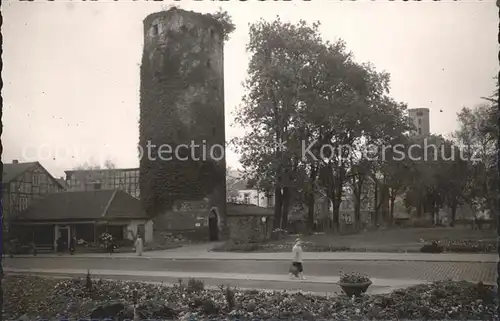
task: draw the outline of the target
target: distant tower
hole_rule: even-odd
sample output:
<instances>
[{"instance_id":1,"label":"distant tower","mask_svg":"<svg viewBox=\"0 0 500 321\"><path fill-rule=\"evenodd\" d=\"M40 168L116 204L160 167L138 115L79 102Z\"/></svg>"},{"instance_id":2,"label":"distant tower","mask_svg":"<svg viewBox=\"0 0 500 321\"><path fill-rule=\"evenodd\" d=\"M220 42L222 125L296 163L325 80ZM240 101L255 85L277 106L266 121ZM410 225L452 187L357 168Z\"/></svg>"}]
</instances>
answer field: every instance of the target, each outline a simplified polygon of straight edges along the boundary
<instances>
[{"instance_id":1,"label":"distant tower","mask_svg":"<svg viewBox=\"0 0 500 321\"><path fill-rule=\"evenodd\" d=\"M164 215L169 220L179 220L183 209L195 206L201 211L199 204L206 204L207 218L210 213L216 216L217 232L225 229L225 154L223 52L223 27L212 16L174 8L166 11L151 14L144 19L144 45L141 70L140 105L140 135L139 144L145 152L140 161L140 180L141 200L147 213L152 216ZM148 141L151 146L156 145L149 160L147 153ZM193 143L201 147L187 148ZM161 145L165 145L162 152L157 148ZM168 160L161 160L160 155L164 158L173 157Z\"/></svg>"},{"instance_id":2,"label":"distant tower","mask_svg":"<svg viewBox=\"0 0 500 321\"><path fill-rule=\"evenodd\" d=\"M411 134L421 136L426 136L430 135L430 112L428 108L417 108L413 109L408 109L409 117L414 125L416 130Z\"/></svg>"}]
</instances>

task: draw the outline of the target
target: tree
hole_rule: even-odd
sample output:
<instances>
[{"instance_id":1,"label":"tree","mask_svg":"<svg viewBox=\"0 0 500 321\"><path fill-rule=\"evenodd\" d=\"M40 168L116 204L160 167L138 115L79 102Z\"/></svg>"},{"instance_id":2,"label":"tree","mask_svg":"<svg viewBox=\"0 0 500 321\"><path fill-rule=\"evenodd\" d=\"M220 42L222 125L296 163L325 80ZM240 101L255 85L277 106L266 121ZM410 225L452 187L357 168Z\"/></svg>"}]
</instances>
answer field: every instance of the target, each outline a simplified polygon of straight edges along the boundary
<instances>
[{"instance_id":1,"label":"tree","mask_svg":"<svg viewBox=\"0 0 500 321\"><path fill-rule=\"evenodd\" d=\"M339 207L346 182L358 178L356 185L361 188L365 179L360 169L366 167L357 160L349 165L349 159L353 160L359 147L354 144L361 139L369 142L386 140L399 132L402 106L387 98L389 79L389 74L376 72L372 65L355 63L342 40L334 43L324 42L320 37L317 23L310 26L302 21L295 25L278 20L271 22L261 21L251 26L248 50L252 55L250 63L246 97L243 105L238 111L237 122L248 130L244 137L233 141L242 155L241 161L249 176L260 184L273 187L276 201L274 227L286 227L288 210L296 201L308 206L308 225L312 228L315 210L315 198L321 188L333 206L333 228L339 229ZM380 124L387 123L387 128L379 135L381 125L374 126L371 121L380 114ZM361 194L356 192L358 200Z\"/></svg>"},{"instance_id":2,"label":"tree","mask_svg":"<svg viewBox=\"0 0 500 321\"><path fill-rule=\"evenodd\" d=\"M455 135L455 139L462 147L464 157L469 160L468 165L468 172L470 173L472 182L471 184L474 188L470 193L470 202L477 208L482 210L487 209L492 213L498 213L498 171L496 167L496 157L498 137L498 132L493 130L492 117L493 110L491 105L483 104L471 109L466 107L462 109L458 116L460 126Z\"/></svg>"},{"instance_id":3,"label":"tree","mask_svg":"<svg viewBox=\"0 0 500 321\"><path fill-rule=\"evenodd\" d=\"M108 159L104 162L104 167L99 164L97 164L93 161L85 162L82 164L78 165L74 167L74 170L90 170L109 169L116 169L116 166L114 162Z\"/></svg>"},{"instance_id":4,"label":"tree","mask_svg":"<svg viewBox=\"0 0 500 321\"><path fill-rule=\"evenodd\" d=\"M246 86L247 94L242 105L238 111L236 122L249 130L245 137L233 141L242 154L241 162L245 168L247 174L266 185L273 185L275 199L275 214L274 221L275 227L286 227L295 175L300 165L300 144L293 146L296 128L301 101L302 92L309 67L322 43L319 35L318 24L308 26L303 20L296 25L281 22L279 17L273 22L260 21L250 26L250 41L247 49L251 55Z\"/></svg>"}]
</instances>

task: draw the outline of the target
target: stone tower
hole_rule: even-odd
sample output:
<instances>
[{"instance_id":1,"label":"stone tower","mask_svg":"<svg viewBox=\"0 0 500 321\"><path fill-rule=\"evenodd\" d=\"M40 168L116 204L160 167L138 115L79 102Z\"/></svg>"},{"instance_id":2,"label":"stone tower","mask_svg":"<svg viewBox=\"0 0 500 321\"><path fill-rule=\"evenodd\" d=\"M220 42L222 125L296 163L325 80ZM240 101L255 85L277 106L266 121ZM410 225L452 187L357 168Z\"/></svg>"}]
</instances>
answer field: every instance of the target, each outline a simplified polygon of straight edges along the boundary
<instances>
[{"instance_id":1,"label":"stone tower","mask_svg":"<svg viewBox=\"0 0 500 321\"><path fill-rule=\"evenodd\" d=\"M224 125L223 30L218 21L211 16L174 8L170 10L151 14L144 19L144 45L141 69L140 104L140 138L139 144L143 152L140 162L140 180L141 200L146 211L151 216L160 216L177 222L190 214L181 212L207 212L206 226L209 214L216 215L218 231L225 233L226 220L225 215L225 132Z\"/></svg>"},{"instance_id":2,"label":"stone tower","mask_svg":"<svg viewBox=\"0 0 500 321\"><path fill-rule=\"evenodd\" d=\"M426 136L430 135L430 112L428 108L417 108L413 109L408 109L409 117L415 126L416 130L412 135L419 136Z\"/></svg>"}]
</instances>

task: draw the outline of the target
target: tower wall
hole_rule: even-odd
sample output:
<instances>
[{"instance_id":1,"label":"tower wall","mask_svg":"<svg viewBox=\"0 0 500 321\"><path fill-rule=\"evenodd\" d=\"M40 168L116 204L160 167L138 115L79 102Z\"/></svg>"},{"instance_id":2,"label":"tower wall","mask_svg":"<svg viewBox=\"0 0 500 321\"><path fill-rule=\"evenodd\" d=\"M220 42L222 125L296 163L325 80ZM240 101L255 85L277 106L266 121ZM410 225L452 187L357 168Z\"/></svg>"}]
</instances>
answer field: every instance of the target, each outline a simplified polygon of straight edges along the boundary
<instances>
[{"instance_id":1,"label":"tower wall","mask_svg":"<svg viewBox=\"0 0 500 321\"><path fill-rule=\"evenodd\" d=\"M141 200L147 213L152 216L165 216L164 219L170 219L166 213L177 213L191 207L197 207L196 211L206 211L208 216L210 209L216 208L219 215L219 228L223 229L225 222L225 157L219 160L213 159L225 155L223 53L223 37L222 28L212 16L177 9L151 14L144 19L144 46L141 69L140 108L140 135L139 144L144 152L140 162L140 178ZM210 150L215 144L224 148L215 148L212 156ZM192 145L193 143L201 147L189 148L180 145ZM173 156L170 160L162 160L160 156L166 157ZM175 148L180 148L178 155L175 155ZM148 156L148 143L152 152ZM158 149L160 145L165 145L162 150Z\"/></svg>"},{"instance_id":2,"label":"tower wall","mask_svg":"<svg viewBox=\"0 0 500 321\"><path fill-rule=\"evenodd\" d=\"M416 135L422 136L426 136L430 135L430 112L428 108L416 108L414 109L410 109L408 110L409 116L415 126L416 130L413 134Z\"/></svg>"}]
</instances>

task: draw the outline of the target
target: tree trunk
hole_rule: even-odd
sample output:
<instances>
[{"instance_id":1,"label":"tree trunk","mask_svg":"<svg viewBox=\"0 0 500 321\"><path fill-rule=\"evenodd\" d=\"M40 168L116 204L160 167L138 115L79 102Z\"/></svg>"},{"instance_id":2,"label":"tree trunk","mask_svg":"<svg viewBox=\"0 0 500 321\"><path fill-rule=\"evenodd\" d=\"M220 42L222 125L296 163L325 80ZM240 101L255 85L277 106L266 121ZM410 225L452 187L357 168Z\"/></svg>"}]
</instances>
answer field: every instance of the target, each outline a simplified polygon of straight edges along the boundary
<instances>
[{"instance_id":1,"label":"tree trunk","mask_svg":"<svg viewBox=\"0 0 500 321\"><path fill-rule=\"evenodd\" d=\"M355 227L357 231L360 231L362 229L361 214L360 201L357 199L355 199L354 205L355 223Z\"/></svg>"},{"instance_id":2,"label":"tree trunk","mask_svg":"<svg viewBox=\"0 0 500 321\"><path fill-rule=\"evenodd\" d=\"M307 224L309 232L311 232L313 231L314 221L315 201L315 196L313 192L309 192L307 198L308 215L307 218Z\"/></svg>"},{"instance_id":3,"label":"tree trunk","mask_svg":"<svg viewBox=\"0 0 500 321\"><path fill-rule=\"evenodd\" d=\"M358 176L358 180L356 180L356 176L357 175L353 176L353 182L352 187L353 185L354 205L354 213L355 227L357 231L361 230L361 196L362 192L363 178Z\"/></svg>"},{"instance_id":4,"label":"tree trunk","mask_svg":"<svg viewBox=\"0 0 500 321\"><path fill-rule=\"evenodd\" d=\"M333 205L333 216L332 227L334 232L338 232L340 229L340 217L339 208L340 204L335 201L332 201Z\"/></svg>"},{"instance_id":5,"label":"tree trunk","mask_svg":"<svg viewBox=\"0 0 500 321\"><path fill-rule=\"evenodd\" d=\"M458 205L455 203L453 203L451 207L451 219L450 226L453 227L455 223L456 217L456 213Z\"/></svg>"},{"instance_id":6,"label":"tree trunk","mask_svg":"<svg viewBox=\"0 0 500 321\"><path fill-rule=\"evenodd\" d=\"M281 229L286 229L288 225L288 215L290 204L290 195L291 197L290 191L290 187L283 187L282 204L281 224Z\"/></svg>"},{"instance_id":7,"label":"tree trunk","mask_svg":"<svg viewBox=\"0 0 500 321\"><path fill-rule=\"evenodd\" d=\"M392 226L394 223L394 216L395 200L396 196L395 195L391 195L390 200L390 225Z\"/></svg>"},{"instance_id":8,"label":"tree trunk","mask_svg":"<svg viewBox=\"0 0 500 321\"><path fill-rule=\"evenodd\" d=\"M373 227L377 227L378 223L379 203L378 205L379 193L378 181L376 180L374 180L374 214L372 220Z\"/></svg>"},{"instance_id":9,"label":"tree trunk","mask_svg":"<svg viewBox=\"0 0 500 321\"><path fill-rule=\"evenodd\" d=\"M317 175L317 167L313 165L311 169L311 172L309 176L309 181L310 187L308 195L307 203L308 209L308 218L307 220L309 232L313 231L314 222L315 204L315 197L316 191L315 186Z\"/></svg>"},{"instance_id":10,"label":"tree trunk","mask_svg":"<svg viewBox=\"0 0 500 321\"><path fill-rule=\"evenodd\" d=\"M282 191L280 186L276 184L275 191L275 198L274 217L273 228L276 229L281 227L282 206Z\"/></svg>"}]
</instances>

